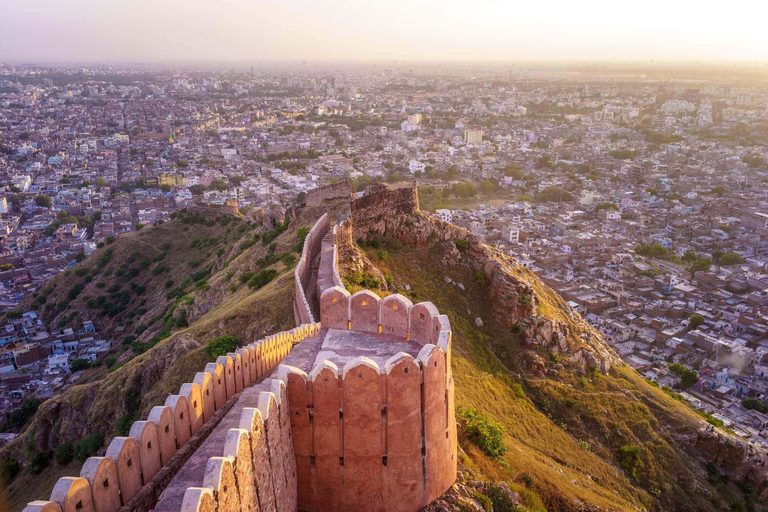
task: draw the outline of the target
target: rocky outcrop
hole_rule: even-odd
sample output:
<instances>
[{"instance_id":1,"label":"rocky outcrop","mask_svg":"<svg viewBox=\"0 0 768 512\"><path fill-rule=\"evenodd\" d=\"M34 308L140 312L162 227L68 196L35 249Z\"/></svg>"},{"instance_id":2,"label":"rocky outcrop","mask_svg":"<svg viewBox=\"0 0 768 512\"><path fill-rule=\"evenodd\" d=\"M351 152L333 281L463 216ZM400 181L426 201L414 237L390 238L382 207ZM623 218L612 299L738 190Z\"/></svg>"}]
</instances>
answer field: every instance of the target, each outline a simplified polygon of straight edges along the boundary
<instances>
[{"instance_id":1,"label":"rocky outcrop","mask_svg":"<svg viewBox=\"0 0 768 512\"><path fill-rule=\"evenodd\" d=\"M542 351L565 356L563 362L582 368L590 366L607 373L611 364L619 364L620 360L605 343L600 334L587 324L580 315L530 271L497 249L482 242L467 230L428 216L418 210L418 196L414 186L389 187L378 185L372 192L351 204L351 226L340 238L340 252L352 255L355 250L354 241L380 235L394 239L411 246L426 248L441 244L444 249L440 262L444 266L469 266L476 272L482 272L493 307L492 315L497 324L522 337L526 348L533 351Z\"/></svg>"},{"instance_id":2,"label":"rocky outcrop","mask_svg":"<svg viewBox=\"0 0 768 512\"><path fill-rule=\"evenodd\" d=\"M750 482L754 487L756 494L764 501L768 499L768 452L760 449L748 442L731 435L724 434L716 429L702 427L691 441L700 457L734 480Z\"/></svg>"}]
</instances>

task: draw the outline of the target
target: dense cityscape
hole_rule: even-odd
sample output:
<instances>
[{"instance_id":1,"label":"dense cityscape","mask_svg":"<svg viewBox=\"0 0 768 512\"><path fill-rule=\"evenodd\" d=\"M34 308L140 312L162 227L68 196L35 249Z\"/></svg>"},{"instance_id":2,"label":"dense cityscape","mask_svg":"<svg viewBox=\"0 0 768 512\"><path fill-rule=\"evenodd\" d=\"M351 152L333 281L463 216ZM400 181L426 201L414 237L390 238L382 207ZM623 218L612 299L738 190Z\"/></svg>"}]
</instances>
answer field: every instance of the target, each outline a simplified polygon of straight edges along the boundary
<instances>
[{"instance_id":1,"label":"dense cityscape","mask_svg":"<svg viewBox=\"0 0 768 512\"><path fill-rule=\"evenodd\" d=\"M0 418L7 418L27 399L47 400L77 382L83 369L104 363L127 332L103 329L96 313L45 326L37 311L17 307L34 297L39 309L67 307L44 302L45 282L126 233L167 222L183 210L227 204L255 221L284 210L316 187L347 180L359 195L374 182L416 182L421 209L444 221L465 228L529 268L599 330L625 363L678 400L688 403L710 422L756 444L768 444L768 174L765 139L768 132L768 88L748 78L693 70L694 79L670 66L639 69L603 66L563 67L536 65L497 66L388 64L333 65L308 62L236 67L0 66L0 244L0 306L6 313L0 343Z\"/></svg>"}]
</instances>

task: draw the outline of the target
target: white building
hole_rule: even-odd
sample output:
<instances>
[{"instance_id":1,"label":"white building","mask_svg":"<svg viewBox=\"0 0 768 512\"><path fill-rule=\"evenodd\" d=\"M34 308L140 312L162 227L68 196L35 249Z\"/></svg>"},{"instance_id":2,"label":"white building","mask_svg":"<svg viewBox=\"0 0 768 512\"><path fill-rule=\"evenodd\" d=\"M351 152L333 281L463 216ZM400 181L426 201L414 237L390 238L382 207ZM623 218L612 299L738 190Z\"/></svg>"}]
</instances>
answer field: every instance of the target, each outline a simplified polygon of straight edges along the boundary
<instances>
[{"instance_id":1,"label":"white building","mask_svg":"<svg viewBox=\"0 0 768 512\"><path fill-rule=\"evenodd\" d=\"M425 170L426 166L427 165L418 161L419 160L412 159L409 163L409 170L412 174L417 172L418 171L423 173Z\"/></svg>"},{"instance_id":2,"label":"white building","mask_svg":"<svg viewBox=\"0 0 768 512\"><path fill-rule=\"evenodd\" d=\"M452 223L452 210L448 209L437 209L434 213L435 217L443 221L448 223Z\"/></svg>"}]
</instances>

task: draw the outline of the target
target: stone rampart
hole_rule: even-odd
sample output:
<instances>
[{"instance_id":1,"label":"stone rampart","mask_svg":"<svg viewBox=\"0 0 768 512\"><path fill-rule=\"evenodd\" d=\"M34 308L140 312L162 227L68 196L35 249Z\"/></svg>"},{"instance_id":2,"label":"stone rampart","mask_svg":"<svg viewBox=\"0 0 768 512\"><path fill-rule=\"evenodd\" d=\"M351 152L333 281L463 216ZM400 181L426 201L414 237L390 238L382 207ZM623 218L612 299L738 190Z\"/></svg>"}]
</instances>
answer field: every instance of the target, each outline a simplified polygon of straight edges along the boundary
<instances>
[{"instance_id":1,"label":"stone rampart","mask_svg":"<svg viewBox=\"0 0 768 512\"><path fill-rule=\"evenodd\" d=\"M221 512L262 511L292 512L297 509L297 471L293 445L287 392L284 381L272 378L269 391L259 393L258 408L244 408L241 413L239 427L228 430L221 456L211 457L206 465L202 487L191 487L186 490L180 512L195 512L215 509Z\"/></svg>"},{"instance_id":2,"label":"stone rampart","mask_svg":"<svg viewBox=\"0 0 768 512\"><path fill-rule=\"evenodd\" d=\"M272 335L241 348L206 365L204 372L196 374L194 382L183 384L178 395L168 395L164 405L153 407L146 420L134 422L127 437L114 437L110 443L104 457L90 457L84 464L79 478L61 477L53 489L49 501L34 501L25 508L26 512L42 510L76 510L84 512L102 512L150 510L168 482L205 438L201 433L209 433L228 410L232 397L269 374L290 351L293 345L308 337L319 335L320 324L312 323ZM275 443L290 446L290 420L286 417L275 421L278 426L274 428ZM264 417L270 412L277 419L279 406L286 402L284 387L273 388L276 397L266 405ZM229 471L236 471L239 466L220 462L217 467L220 480L225 482ZM295 464L291 465L292 449L280 451L280 456L285 460L284 471L295 471ZM295 492L290 484L281 484L281 499L288 499ZM204 502L209 496L218 499L219 493L204 494L199 497ZM186 446L195 443L191 450Z\"/></svg>"},{"instance_id":3,"label":"stone rampart","mask_svg":"<svg viewBox=\"0 0 768 512\"><path fill-rule=\"evenodd\" d=\"M305 239L300 259L295 270L295 285L294 308L297 323L299 324L315 322L305 291L310 279L312 261L320 251L323 237L329 232L330 228L329 218L328 214L323 214L310 231Z\"/></svg>"},{"instance_id":4,"label":"stone rampart","mask_svg":"<svg viewBox=\"0 0 768 512\"><path fill-rule=\"evenodd\" d=\"M306 206L312 207L321 206L324 202L342 199L351 200L355 198L355 190L349 181L342 181L326 185L308 191L306 197L305 202Z\"/></svg>"},{"instance_id":5,"label":"stone rampart","mask_svg":"<svg viewBox=\"0 0 768 512\"><path fill-rule=\"evenodd\" d=\"M297 368L281 366L280 370L287 383L290 417L296 461L299 509L318 511L342 510L415 511L429 504L453 484L456 472L456 427L453 409L453 381L447 366L447 352L434 344L425 344L416 358L403 352L393 355L381 369L372 359L361 357L347 363L341 371L330 361L318 362L309 375Z\"/></svg>"}]
</instances>

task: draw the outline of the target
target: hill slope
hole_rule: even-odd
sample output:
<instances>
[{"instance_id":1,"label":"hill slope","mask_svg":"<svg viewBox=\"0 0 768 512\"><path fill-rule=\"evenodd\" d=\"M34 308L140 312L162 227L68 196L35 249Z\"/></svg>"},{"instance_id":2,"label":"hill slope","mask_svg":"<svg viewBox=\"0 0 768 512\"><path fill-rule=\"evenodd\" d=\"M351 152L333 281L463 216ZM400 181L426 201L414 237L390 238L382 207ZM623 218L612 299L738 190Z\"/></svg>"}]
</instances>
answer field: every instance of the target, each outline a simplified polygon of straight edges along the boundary
<instances>
[{"instance_id":1,"label":"hill slope","mask_svg":"<svg viewBox=\"0 0 768 512\"><path fill-rule=\"evenodd\" d=\"M35 308L51 328L70 326L76 329L82 320L93 319L98 331L117 341L101 365L86 371L75 386L42 404L19 438L0 449L0 458L19 461L23 469L6 489L9 510L21 510L27 502L48 495L59 475L79 473L80 461L62 467L51 459L51 450L68 443L77 446L85 437L93 440L83 457L93 454L114 435L125 435L132 421L144 416L168 394L190 379L213 357L206 352L207 343L218 336L232 335L244 344L275 331L291 328L294 324L292 304L293 274L301 233L312 226L321 212L309 209L273 230L251 220L234 217L207 218L183 214L168 223L118 237L81 263L51 280L27 307ZM252 277L262 271L275 270L273 280L260 288ZM33 472L33 460L39 463Z\"/></svg>"},{"instance_id":2,"label":"hill slope","mask_svg":"<svg viewBox=\"0 0 768 512\"><path fill-rule=\"evenodd\" d=\"M695 411L649 383L620 362L593 329L571 312L569 307L534 275L486 246L482 251L469 233L415 213L402 216L387 215L354 232L358 242L342 251L343 276L351 292L367 285L383 296L396 290L416 301L430 300L449 317L454 331L454 370L457 407L473 409L504 426L505 455L494 459L489 457L464 435L460 440L466 455L462 462L481 480L503 481L519 492L527 509L570 510L672 510L695 511L739 509L755 509L760 488L754 489L752 470L743 464L708 464L710 441L699 439L707 425ZM518 292L506 291L517 299L501 308L497 271L499 266L517 282ZM743 442L726 436L716 447L730 446L746 460ZM548 341L551 324L566 334L559 342ZM381 276L388 284L378 289L375 276ZM519 299L523 289L533 298Z\"/></svg>"}]
</instances>

